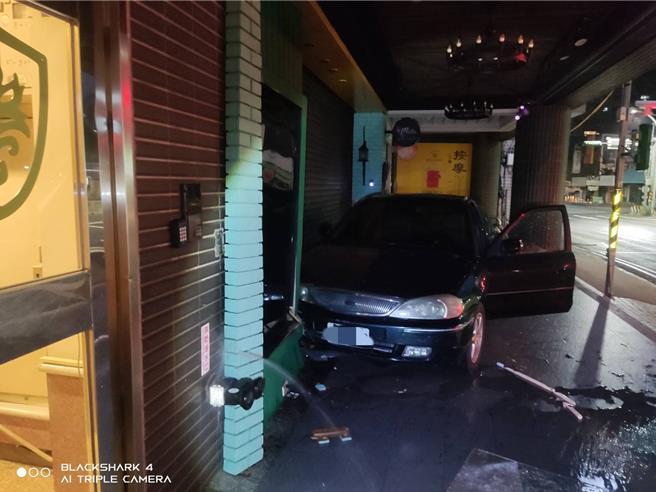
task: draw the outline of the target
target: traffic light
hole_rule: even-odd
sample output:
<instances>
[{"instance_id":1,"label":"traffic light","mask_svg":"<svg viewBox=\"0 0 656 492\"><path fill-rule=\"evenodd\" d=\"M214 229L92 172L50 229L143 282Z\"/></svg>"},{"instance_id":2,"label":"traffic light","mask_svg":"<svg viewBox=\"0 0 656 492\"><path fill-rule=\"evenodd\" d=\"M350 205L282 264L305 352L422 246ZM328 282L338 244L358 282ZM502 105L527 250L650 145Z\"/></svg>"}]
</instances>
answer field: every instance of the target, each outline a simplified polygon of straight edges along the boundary
<instances>
[{"instance_id":1,"label":"traffic light","mask_svg":"<svg viewBox=\"0 0 656 492\"><path fill-rule=\"evenodd\" d=\"M636 170L645 170L649 168L650 152L653 135L653 126L650 124L641 124L639 127L639 132L638 149L635 158Z\"/></svg>"}]
</instances>

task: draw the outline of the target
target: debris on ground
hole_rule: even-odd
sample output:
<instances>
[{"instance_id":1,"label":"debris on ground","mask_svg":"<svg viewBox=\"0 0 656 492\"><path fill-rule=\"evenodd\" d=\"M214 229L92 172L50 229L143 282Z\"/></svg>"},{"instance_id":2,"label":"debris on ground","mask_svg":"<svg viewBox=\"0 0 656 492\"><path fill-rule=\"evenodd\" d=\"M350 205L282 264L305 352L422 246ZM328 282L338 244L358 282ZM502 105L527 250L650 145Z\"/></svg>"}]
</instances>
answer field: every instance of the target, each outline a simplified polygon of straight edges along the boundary
<instances>
[{"instance_id":1,"label":"debris on ground","mask_svg":"<svg viewBox=\"0 0 656 492\"><path fill-rule=\"evenodd\" d=\"M576 409L576 402L572 399L562 393L551 387L519 371L506 366L502 362L497 362L496 366L501 369L532 385L537 388L542 390L554 397L560 401L564 409L573 414L580 423L583 419L583 417Z\"/></svg>"},{"instance_id":2,"label":"debris on ground","mask_svg":"<svg viewBox=\"0 0 656 492\"><path fill-rule=\"evenodd\" d=\"M316 389L321 392L326 391L327 387L323 384L322 383L318 383L316 384L315 385L315 389Z\"/></svg>"},{"instance_id":3,"label":"debris on ground","mask_svg":"<svg viewBox=\"0 0 656 492\"><path fill-rule=\"evenodd\" d=\"M318 428L313 430L310 436L312 440L316 440L320 445L324 445L329 443L331 438L337 437L343 442L351 441L350 428L343 426L341 427Z\"/></svg>"},{"instance_id":4,"label":"debris on ground","mask_svg":"<svg viewBox=\"0 0 656 492\"><path fill-rule=\"evenodd\" d=\"M573 359L573 356L569 354L567 354L566 353L565 358L569 359Z\"/></svg>"}]
</instances>

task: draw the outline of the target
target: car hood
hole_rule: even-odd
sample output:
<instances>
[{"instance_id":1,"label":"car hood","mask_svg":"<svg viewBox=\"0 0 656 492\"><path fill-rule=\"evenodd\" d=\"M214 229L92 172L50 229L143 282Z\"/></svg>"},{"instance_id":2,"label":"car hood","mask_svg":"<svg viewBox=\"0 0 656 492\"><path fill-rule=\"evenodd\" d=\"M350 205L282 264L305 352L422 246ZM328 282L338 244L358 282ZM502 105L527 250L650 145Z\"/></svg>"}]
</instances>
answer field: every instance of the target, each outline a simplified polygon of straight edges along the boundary
<instances>
[{"instance_id":1,"label":"car hood","mask_svg":"<svg viewBox=\"0 0 656 492\"><path fill-rule=\"evenodd\" d=\"M471 271L473 260L428 248L384 247L378 248L331 244L317 246L303 254L302 283L318 286L411 298L427 295L456 292L462 281Z\"/></svg>"}]
</instances>

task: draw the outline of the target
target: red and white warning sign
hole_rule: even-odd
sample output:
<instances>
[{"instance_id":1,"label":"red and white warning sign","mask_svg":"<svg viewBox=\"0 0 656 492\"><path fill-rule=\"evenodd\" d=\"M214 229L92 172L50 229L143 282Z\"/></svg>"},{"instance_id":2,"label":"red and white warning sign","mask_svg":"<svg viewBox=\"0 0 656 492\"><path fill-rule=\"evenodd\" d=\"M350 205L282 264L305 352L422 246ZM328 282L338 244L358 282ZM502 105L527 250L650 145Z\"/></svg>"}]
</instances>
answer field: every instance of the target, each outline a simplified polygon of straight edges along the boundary
<instances>
[{"instance_id":1,"label":"red and white warning sign","mask_svg":"<svg viewBox=\"0 0 656 492\"><path fill-rule=\"evenodd\" d=\"M207 323L201 326L201 376L203 376L210 371L210 325L211 324Z\"/></svg>"}]
</instances>

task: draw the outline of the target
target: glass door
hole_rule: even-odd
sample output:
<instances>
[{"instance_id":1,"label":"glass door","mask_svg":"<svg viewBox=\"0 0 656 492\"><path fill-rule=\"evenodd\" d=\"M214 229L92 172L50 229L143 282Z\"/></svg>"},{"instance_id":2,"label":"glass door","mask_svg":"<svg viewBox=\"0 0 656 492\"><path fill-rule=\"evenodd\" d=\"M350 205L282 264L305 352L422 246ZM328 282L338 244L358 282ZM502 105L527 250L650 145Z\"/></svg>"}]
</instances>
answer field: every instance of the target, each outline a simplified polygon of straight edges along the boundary
<instances>
[{"instance_id":1,"label":"glass door","mask_svg":"<svg viewBox=\"0 0 656 492\"><path fill-rule=\"evenodd\" d=\"M74 21L29 3L3 1L0 5L0 483L15 490L93 490L95 486L69 468L95 462L93 395L93 361L90 349L91 311L90 302L88 229L86 204L82 128L78 28Z\"/></svg>"}]
</instances>

